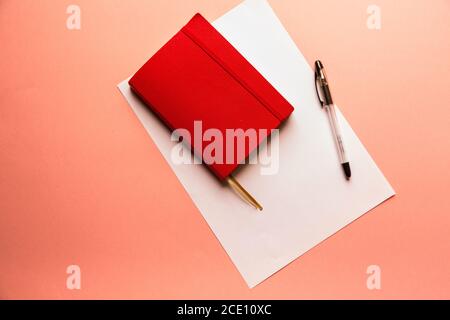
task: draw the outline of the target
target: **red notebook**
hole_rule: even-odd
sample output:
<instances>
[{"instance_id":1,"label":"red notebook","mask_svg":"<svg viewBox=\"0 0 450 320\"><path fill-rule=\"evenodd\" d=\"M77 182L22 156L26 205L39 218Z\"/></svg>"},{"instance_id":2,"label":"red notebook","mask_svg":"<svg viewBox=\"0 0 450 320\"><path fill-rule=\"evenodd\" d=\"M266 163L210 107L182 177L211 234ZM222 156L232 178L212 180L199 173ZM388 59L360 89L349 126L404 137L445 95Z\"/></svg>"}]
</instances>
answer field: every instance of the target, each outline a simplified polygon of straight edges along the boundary
<instances>
[{"instance_id":1,"label":"red notebook","mask_svg":"<svg viewBox=\"0 0 450 320\"><path fill-rule=\"evenodd\" d=\"M241 130L246 133L248 129L257 131L257 146L292 113L293 108L261 74L205 19L200 14L196 15L134 75L129 82L131 88L144 102L171 130L187 129L191 136L191 141L186 141L191 147L193 152L202 159L205 149L215 140L207 141L201 139L201 144L193 141L198 138L198 130L194 133L194 121L201 121L202 132L212 129L219 130L223 137L223 161L216 161L207 165L217 177L222 180L229 176L255 148L255 144L251 144L246 140L244 159L238 159L237 141L232 145L227 138L227 130ZM221 156L214 154L216 160Z\"/></svg>"}]
</instances>

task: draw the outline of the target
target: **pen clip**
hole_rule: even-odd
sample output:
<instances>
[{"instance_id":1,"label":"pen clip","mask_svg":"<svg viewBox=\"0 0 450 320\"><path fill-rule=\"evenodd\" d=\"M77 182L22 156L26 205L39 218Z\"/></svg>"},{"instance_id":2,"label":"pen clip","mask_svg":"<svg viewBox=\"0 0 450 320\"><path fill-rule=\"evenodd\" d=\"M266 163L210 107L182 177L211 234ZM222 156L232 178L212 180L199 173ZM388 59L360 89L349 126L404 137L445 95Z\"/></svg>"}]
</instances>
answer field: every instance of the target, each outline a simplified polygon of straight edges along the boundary
<instances>
[{"instance_id":1,"label":"pen clip","mask_svg":"<svg viewBox=\"0 0 450 320\"><path fill-rule=\"evenodd\" d=\"M320 73L319 75L316 69L315 74L315 87L319 102L323 108L325 106L325 102L321 94L320 93L322 86L322 82L320 77ZM320 90L319 88L320 86Z\"/></svg>"}]
</instances>

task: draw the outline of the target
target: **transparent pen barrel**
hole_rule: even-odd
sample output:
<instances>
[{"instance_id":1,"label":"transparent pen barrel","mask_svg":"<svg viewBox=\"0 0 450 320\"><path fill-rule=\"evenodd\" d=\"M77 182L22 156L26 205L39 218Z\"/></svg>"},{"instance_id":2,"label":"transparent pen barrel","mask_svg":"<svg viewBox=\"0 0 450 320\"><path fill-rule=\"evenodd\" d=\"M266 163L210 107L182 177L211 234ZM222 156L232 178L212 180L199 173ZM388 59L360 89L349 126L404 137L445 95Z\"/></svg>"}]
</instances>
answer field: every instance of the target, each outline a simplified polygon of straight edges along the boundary
<instances>
[{"instance_id":1,"label":"transparent pen barrel","mask_svg":"<svg viewBox=\"0 0 450 320\"><path fill-rule=\"evenodd\" d=\"M323 107L326 109L330 124L331 124L331 128L333 132L333 135L337 149L338 149L339 159L341 163L345 163L349 161L348 160L345 149L339 124L337 120L337 117L335 108L334 104L333 104Z\"/></svg>"}]
</instances>

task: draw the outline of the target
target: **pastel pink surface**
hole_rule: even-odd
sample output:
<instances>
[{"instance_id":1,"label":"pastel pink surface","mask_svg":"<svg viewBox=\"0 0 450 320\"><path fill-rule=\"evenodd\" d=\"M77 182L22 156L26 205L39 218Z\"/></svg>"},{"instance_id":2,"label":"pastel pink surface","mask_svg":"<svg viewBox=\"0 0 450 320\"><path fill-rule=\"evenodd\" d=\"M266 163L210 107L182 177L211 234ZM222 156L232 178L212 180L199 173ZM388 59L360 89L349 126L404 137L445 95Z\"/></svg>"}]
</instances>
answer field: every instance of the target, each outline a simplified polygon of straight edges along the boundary
<instances>
[{"instance_id":1,"label":"pastel pink surface","mask_svg":"<svg viewBox=\"0 0 450 320\"><path fill-rule=\"evenodd\" d=\"M382 29L378 31L366 28L368 1L268 1L311 64L319 57L326 64L335 99L344 114L396 191L397 196L367 214L252 290L248 288L167 164L115 86L140 66L197 11L212 21L240 2L232 0L200 1L140 1L112 2L107 0L77 1L82 13L82 30L70 31L66 27L68 1L5 1L0 4L0 40L2 44L0 102L0 298L353 298L450 298L450 240L450 202L447 194L450 187L450 110L450 45L449 4L446 0L426 1L376 1L382 12ZM369 291L366 286L366 268L372 264L380 265L382 272L382 290ZM66 266L78 264L82 272L82 290L66 290Z\"/></svg>"}]
</instances>

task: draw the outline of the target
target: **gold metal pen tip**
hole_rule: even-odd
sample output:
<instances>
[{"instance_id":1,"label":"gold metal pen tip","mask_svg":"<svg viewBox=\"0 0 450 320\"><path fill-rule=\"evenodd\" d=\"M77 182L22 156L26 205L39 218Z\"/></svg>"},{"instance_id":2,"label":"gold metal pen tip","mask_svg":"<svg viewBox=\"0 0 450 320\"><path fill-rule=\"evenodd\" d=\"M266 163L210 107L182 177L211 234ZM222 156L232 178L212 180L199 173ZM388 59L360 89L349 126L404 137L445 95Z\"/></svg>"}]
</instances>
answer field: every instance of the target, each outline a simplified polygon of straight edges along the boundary
<instances>
[{"instance_id":1,"label":"gold metal pen tip","mask_svg":"<svg viewBox=\"0 0 450 320\"><path fill-rule=\"evenodd\" d=\"M263 208L254 197L250 195L240 184L231 174L230 176L226 178L227 183L228 183L235 192L242 198L258 210L262 212Z\"/></svg>"},{"instance_id":2,"label":"gold metal pen tip","mask_svg":"<svg viewBox=\"0 0 450 320\"><path fill-rule=\"evenodd\" d=\"M263 211L263 207L254 199L253 199L255 203L254 204L256 205L254 205L257 210L262 211Z\"/></svg>"}]
</instances>

